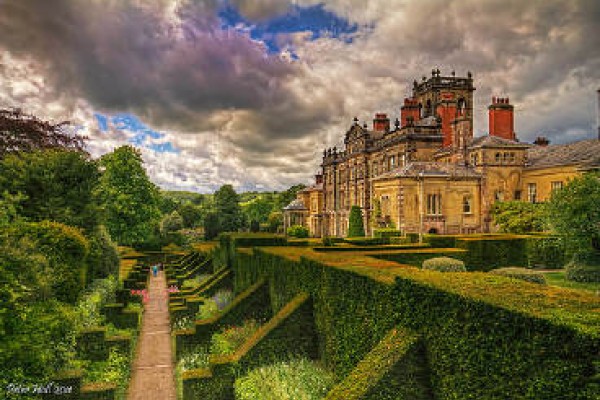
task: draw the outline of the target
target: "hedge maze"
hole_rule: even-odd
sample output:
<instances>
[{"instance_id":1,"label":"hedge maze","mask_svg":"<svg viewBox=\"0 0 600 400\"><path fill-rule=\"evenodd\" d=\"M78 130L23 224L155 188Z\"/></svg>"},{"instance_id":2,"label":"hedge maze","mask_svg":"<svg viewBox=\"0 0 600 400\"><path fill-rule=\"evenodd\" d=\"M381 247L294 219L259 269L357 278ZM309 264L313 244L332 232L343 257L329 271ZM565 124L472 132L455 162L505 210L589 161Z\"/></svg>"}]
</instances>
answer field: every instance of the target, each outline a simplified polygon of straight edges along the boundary
<instances>
[{"instance_id":1,"label":"hedge maze","mask_svg":"<svg viewBox=\"0 0 600 400\"><path fill-rule=\"evenodd\" d=\"M173 344L178 361L186 352L209 346L212 334L227 326L238 325L252 317L262 324L233 354L210 356L206 367L186 371L178 377L183 399L234 399L234 380L254 368L301 357L317 361L335 374L336 382L324 399L370 399L560 399L591 400L600 398L600 329L599 300L594 294L531 283L484 272L499 267L524 267L538 265L543 256L531 253L544 246L554 248L559 245L551 237L428 237L426 246L374 244L368 251L360 249L366 244L339 244L340 251L298 245L286 246L284 238L262 235L254 241L250 235L226 234L220 237L219 245L186 256L168 268L169 278L175 281L193 271L210 271L211 277L197 286L171 295L172 315L195 315L199 306L219 289L233 289L234 300L216 315L208 319L194 321L192 329L173 331ZM414 268L426 258L448 256L463 260L471 272L439 272ZM537 242L546 239L553 243L548 245Z\"/></svg>"}]
</instances>

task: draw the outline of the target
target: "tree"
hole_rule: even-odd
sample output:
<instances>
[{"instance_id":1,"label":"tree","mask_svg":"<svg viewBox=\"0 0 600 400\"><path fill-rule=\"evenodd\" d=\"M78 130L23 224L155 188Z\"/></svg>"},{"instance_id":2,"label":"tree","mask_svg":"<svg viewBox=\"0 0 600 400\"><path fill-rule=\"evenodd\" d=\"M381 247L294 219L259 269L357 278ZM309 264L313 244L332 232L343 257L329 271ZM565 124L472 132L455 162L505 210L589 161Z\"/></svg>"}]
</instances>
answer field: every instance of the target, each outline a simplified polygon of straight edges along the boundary
<instances>
[{"instance_id":1,"label":"tree","mask_svg":"<svg viewBox=\"0 0 600 400\"><path fill-rule=\"evenodd\" d=\"M159 202L159 192L156 186L148 179L139 150L129 146L122 146L103 156L100 161L101 165L105 169L101 176L98 196L104 208L106 216L106 226L111 236L117 243L127 245L139 244L151 240L160 217Z\"/></svg>"},{"instance_id":2,"label":"tree","mask_svg":"<svg viewBox=\"0 0 600 400\"><path fill-rule=\"evenodd\" d=\"M253 233L261 231L260 230L260 222L256 220L251 220L250 223L250 227L249 225L250 232L254 232Z\"/></svg>"},{"instance_id":3,"label":"tree","mask_svg":"<svg viewBox=\"0 0 600 400\"><path fill-rule=\"evenodd\" d=\"M274 211L269 214L269 215L267 223L268 223L269 228L269 232L276 233L280 230L278 229L283 226L283 213L280 211Z\"/></svg>"},{"instance_id":4,"label":"tree","mask_svg":"<svg viewBox=\"0 0 600 400\"><path fill-rule=\"evenodd\" d=\"M0 110L0 158L12 153L27 152L33 151L37 149L71 149L83 152L86 138L68 133L69 122L63 122L55 124L41 120L34 116L24 114L20 109L15 110Z\"/></svg>"},{"instance_id":5,"label":"tree","mask_svg":"<svg viewBox=\"0 0 600 400\"><path fill-rule=\"evenodd\" d=\"M177 211L182 218L183 227L188 228L192 228L199 225L201 223L202 215L203 217L201 208L197 206L190 202L191 203L186 203L178 207Z\"/></svg>"},{"instance_id":6,"label":"tree","mask_svg":"<svg viewBox=\"0 0 600 400\"><path fill-rule=\"evenodd\" d=\"M291 202L297 197L297 192L307 187L302 184L298 184L292 186L286 190L280 193L276 196L275 205L275 211L279 211L286 206Z\"/></svg>"},{"instance_id":7,"label":"tree","mask_svg":"<svg viewBox=\"0 0 600 400\"><path fill-rule=\"evenodd\" d=\"M0 192L2 197L20 195L17 206L22 217L32 221L52 220L72 226L76 226L88 231L93 231L99 222L99 209L94 197L94 192L99 182L99 173L97 163L88 159L86 155L79 152L63 150L47 150L28 153L10 154L0 160Z\"/></svg>"},{"instance_id":8,"label":"tree","mask_svg":"<svg viewBox=\"0 0 600 400\"><path fill-rule=\"evenodd\" d=\"M531 232L538 232L546 230L547 226L547 214L546 205L542 203L533 203L518 201L508 201L504 202L496 202L490 211L495 223L499 228L501 232L514 233L519 234Z\"/></svg>"},{"instance_id":9,"label":"tree","mask_svg":"<svg viewBox=\"0 0 600 400\"><path fill-rule=\"evenodd\" d=\"M250 221L254 220L260 222L258 223L263 223L267 222L269 214L273 210L274 206L274 201L272 196L266 194L264 195L259 195L255 198L244 205L243 208L244 213Z\"/></svg>"},{"instance_id":10,"label":"tree","mask_svg":"<svg viewBox=\"0 0 600 400\"><path fill-rule=\"evenodd\" d=\"M204 235L206 240L211 240L217 237L219 233L220 229L219 224L219 216L215 213L210 213L205 216L204 222Z\"/></svg>"},{"instance_id":11,"label":"tree","mask_svg":"<svg viewBox=\"0 0 600 400\"><path fill-rule=\"evenodd\" d=\"M562 190L553 191L549 205L550 222L555 230L566 237L571 248L576 252L585 252L593 250L600 253L600 172L590 172L571 180Z\"/></svg>"},{"instance_id":12,"label":"tree","mask_svg":"<svg viewBox=\"0 0 600 400\"><path fill-rule=\"evenodd\" d=\"M184 221L181 215L177 211L173 211L171 214L165 215L161 221L160 226L160 230L162 235L166 235L179 230L183 228L184 224Z\"/></svg>"},{"instance_id":13,"label":"tree","mask_svg":"<svg viewBox=\"0 0 600 400\"><path fill-rule=\"evenodd\" d=\"M349 218L349 222L348 237L364 237L365 235L364 227L363 222L363 217L361 207L354 205L351 209Z\"/></svg>"},{"instance_id":14,"label":"tree","mask_svg":"<svg viewBox=\"0 0 600 400\"><path fill-rule=\"evenodd\" d=\"M244 220L242 212L239 203L239 199L237 194L231 185L223 185L215 194L215 206L219 219L219 227L222 232L236 232L243 226Z\"/></svg>"}]
</instances>

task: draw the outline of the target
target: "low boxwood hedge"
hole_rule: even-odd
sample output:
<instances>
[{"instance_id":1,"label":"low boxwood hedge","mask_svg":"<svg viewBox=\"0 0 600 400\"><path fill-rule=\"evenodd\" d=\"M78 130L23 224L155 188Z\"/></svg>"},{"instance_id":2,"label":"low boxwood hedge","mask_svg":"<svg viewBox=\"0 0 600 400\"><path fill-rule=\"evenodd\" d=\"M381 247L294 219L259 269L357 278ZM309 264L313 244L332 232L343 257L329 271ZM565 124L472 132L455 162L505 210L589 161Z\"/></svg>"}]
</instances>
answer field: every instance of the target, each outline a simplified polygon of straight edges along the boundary
<instances>
[{"instance_id":1,"label":"low boxwood hedge","mask_svg":"<svg viewBox=\"0 0 600 400\"><path fill-rule=\"evenodd\" d=\"M526 281L539 284L546 284L545 276L541 273L529 269L517 267L505 267L507 268L502 268L491 270L490 273L509 277Z\"/></svg>"}]
</instances>

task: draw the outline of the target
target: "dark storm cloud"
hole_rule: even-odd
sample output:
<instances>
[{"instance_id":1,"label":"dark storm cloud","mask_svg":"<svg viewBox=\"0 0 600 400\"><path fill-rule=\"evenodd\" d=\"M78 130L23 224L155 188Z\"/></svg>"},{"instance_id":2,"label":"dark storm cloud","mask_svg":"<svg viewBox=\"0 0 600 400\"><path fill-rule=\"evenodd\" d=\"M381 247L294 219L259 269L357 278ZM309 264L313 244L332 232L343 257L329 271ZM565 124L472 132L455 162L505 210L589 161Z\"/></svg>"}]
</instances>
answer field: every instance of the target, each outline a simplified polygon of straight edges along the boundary
<instances>
[{"instance_id":1,"label":"dark storm cloud","mask_svg":"<svg viewBox=\"0 0 600 400\"><path fill-rule=\"evenodd\" d=\"M256 111L255 123L267 136L271 134L294 133L284 121L291 114L284 112L271 119L268 113L297 108L293 94L288 92L282 85L295 71L292 65L274 56L267 55L264 47L241 33L231 30L222 30L215 15L215 4L210 2L190 2L177 9L177 21L165 19L165 10L157 4L138 2L76 2L68 0L47 1L35 0L16 0L0 4L0 45L14 53L32 57L41 64L50 66L46 77L58 90L71 92L75 96L81 96L103 111L130 111L158 126L178 127L190 132L206 127L207 116L213 111L225 109L238 109ZM318 114L308 111L308 117L313 121L323 120ZM268 117L261 121L263 111Z\"/></svg>"}]
</instances>

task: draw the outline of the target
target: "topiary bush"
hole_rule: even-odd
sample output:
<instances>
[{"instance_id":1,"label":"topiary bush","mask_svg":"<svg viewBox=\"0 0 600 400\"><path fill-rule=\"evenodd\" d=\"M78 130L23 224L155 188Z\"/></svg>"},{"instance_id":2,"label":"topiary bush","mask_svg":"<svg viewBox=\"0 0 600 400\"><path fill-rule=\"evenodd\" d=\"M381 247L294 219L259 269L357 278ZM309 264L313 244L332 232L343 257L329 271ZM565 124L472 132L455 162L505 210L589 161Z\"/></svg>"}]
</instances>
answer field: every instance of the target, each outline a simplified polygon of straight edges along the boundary
<instances>
[{"instance_id":1,"label":"topiary bush","mask_svg":"<svg viewBox=\"0 0 600 400\"><path fill-rule=\"evenodd\" d=\"M546 280L544 275L542 273L525 268L515 267L508 267L504 268L500 268L489 271L494 274L499 275L505 276L530 282L540 284L546 284Z\"/></svg>"},{"instance_id":2,"label":"topiary bush","mask_svg":"<svg viewBox=\"0 0 600 400\"><path fill-rule=\"evenodd\" d=\"M306 238L309 236L309 232L308 228L305 227L300 225L294 225L287 228L287 235L290 236L300 238Z\"/></svg>"},{"instance_id":3,"label":"topiary bush","mask_svg":"<svg viewBox=\"0 0 600 400\"><path fill-rule=\"evenodd\" d=\"M347 237L364 237L365 235L363 220L362 209L358 206L354 205L351 209L349 219L349 225Z\"/></svg>"},{"instance_id":4,"label":"topiary bush","mask_svg":"<svg viewBox=\"0 0 600 400\"><path fill-rule=\"evenodd\" d=\"M448 257L436 257L425 260L422 265L423 269L439 271L440 272L466 272L466 268L464 262L460 260L455 259Z\"/></svg>"}]
</instances>

